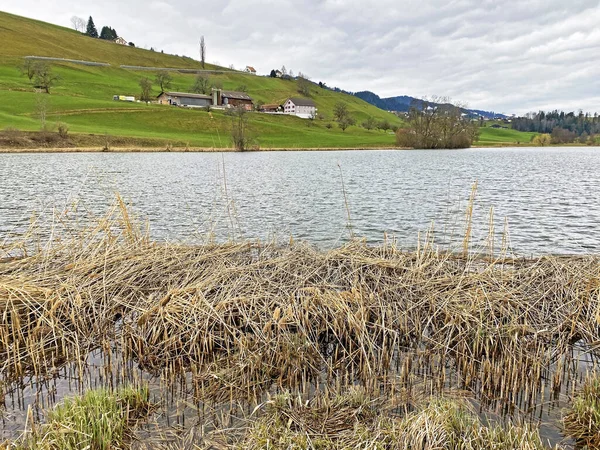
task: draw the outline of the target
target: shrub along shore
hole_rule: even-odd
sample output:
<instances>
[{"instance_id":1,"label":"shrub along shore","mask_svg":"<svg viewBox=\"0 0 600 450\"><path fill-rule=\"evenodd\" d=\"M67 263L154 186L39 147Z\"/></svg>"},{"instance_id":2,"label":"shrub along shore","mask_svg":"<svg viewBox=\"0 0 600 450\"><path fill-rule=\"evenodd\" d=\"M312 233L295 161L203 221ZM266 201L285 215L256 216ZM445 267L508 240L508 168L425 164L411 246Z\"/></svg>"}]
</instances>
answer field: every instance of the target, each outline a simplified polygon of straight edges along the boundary
<instances>
[{"instance_id":1,"label":"shrub along shore","mask_svg":"<svg viewBox=\"0 0 600 450\"><path fill-rule=\"evenodd\" d=\"M301 243L228 242L193 245L151 241L131 217L121 200L106 216L88 228L66 226L47 243L34 232L0 246L0 304L3 314L0 330L1 384L5 396L14 395L24 379L42 379L71 363L82 371L89 352L105 349L168 385L184 384L195 402L205 405L248 405L234 429L222 424L193 437L195 444L223 448L320 448L460 449L499 448L542 449L574 443L568 439L550 444L538 430L546 403L553 399L569 406L573 392L582 392L566 421L565 431L593 448L599 448L593 434L598 430L598 382L583 389L582 374L593 372L600 349L600 257L547 256L531 259L512 259L503 254L480 256L442 252L429 243L412 252L400 251L391 242L373 248L358 240L326 252ZM494 421L492 411L501 411L506 421ZM475 405L492 418L480 420ZM143 448L165 448L148 440Z\"/></svg>"}]
</instances>

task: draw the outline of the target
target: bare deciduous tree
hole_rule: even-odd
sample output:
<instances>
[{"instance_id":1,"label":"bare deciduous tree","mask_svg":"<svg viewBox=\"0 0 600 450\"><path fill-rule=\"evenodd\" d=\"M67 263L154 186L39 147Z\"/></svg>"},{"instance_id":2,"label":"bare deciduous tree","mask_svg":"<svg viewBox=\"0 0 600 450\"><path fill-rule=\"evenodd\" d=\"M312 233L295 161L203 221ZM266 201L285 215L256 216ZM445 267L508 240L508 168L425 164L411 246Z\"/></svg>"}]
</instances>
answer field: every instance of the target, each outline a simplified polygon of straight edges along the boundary
<instances>
[{"instance_id":1,"label":"bare deciduous tree","mask_svg":"<svg viewBox=\"0 0 600 450\"><path fill-rule=\"evenodd\" d=\"M209 78L201 74L199 74L196 78L194 83L191 88L191 92L199 94L204 94L206 95L210 93L211 89L211 84Z\"/></svg>"},{"instance_id":2,"label":"bare deciduous tree","mask_svg":"<svg viewBox=\"0 0 600 450\"><path fill-rule=\"evenodd\" d=\"M547 146L551 144L552 143L552 139L550 134L541 134L534 136L532 140L533 145L540 146Z\"/></svg>"},{"instance_id":3,"label":"bare deciduous tree","mask_svg":"<svg viewBox=\"0 0 600 450\"><path fill-rule=\"evenodd\" d=\"M250 145L251 141L248 128L248 112L245 105L240 105L231 111L232 121L232 130L231 134L234 147L239 151L247 150Z\"/></svg>"},{"instance_id":4,"label":"bare deciduous tree","mask_svg":"<svg viewBox=\"0 0 600 450\"><path fill-rule=\"evenodd\" d=\"M140 100L146 102L147 104L150 100L151 91L152 87L152 81L146 77L143 77L139 82L139 83L141 90Z\"/></svg>"},{"instance_id":5,"label":"bare deciduous tree","mask_svg":"<svg viewBox=\"0 0 600 450\"><path fill-rule=\"evenodd\" d=\"M384 119L377 123L377 128L385 132L387 132L392 126L388 120L386 119Z\"/></svg>"},{"instance_id":6,"label":"bare deciduous tree","mask_svg":"<svg viewBox=\"0 0 600 450\"><path fill-rule=\"evenodd\" d=\"M430 149L443 148L463 148L470 147L477 136L478 132L477 124L463 115L463 107L454 105L446 98L434 98L430 101L426 100L420 100L411 105L407 120L408 127L397 131L396 136L397 144L403 147Z\"/></svg>"},{"instance_id":7,"label":"bare deciduous tree","mask_svg":"<svg viewBox=\"0 0 600 450\"><path fill-rule=\"evenodd\" d=\"M205 68L206 54L206 48L204 36L202 36L200 42L200 55L202 67L203 69Z\"/></svg>"},{"instance_id":8,"label":"bare deciduous tree","mask_svg":"<svg viewBox=\"0 0 600 450\"><path fill-rule=\"evenodd\" d=\"M77 31L83 33L86 31L86 22L83 18L76 16L72 16L71 19L72 28Z\"/></svg>"},{"instance_id":9,"label":"bare deciduous tree","mask_svg":"<svg viewBox=\"0 0 600 450\"><path fill-rule=\"evenodd\" d=\"M59 76L53 73L51 67L48 63L44 62L36 62L34 65L34 74L33 79L35 87L41 89L49 95L51 87L53 87L60 78Z\"/></svg>"},{"instance_id":10,"label":"bare deciduous tree","mask_svg":"<svg viewBox=\"0 0 600 450\"><path fill-rule=\"evenodd\" d=\"M372 117L370 117L362 123L362 127L368 130L371 130L375 128L377 124L374 118Z\"/></svg>"},{"instance_id":11,"label":"bare deciduous tree","mask_svg":"<svg viewBox=\"0 0 600 450\"><path fill-rule=\"evenodd\" d=\"M156 83L159 85L161 92L160 91L161 94L171 87L172 78L171 74L167 71L159 71L156 74L155 79Z\"/></svg>"},{"instance_id":12,"label":"bare deciduous tree","mask_svg":"<svg viewBox=\"0 0 600 450\"><path fill-rule=\"evenodd\" d=\"M41 130L46 130L46 120L48 109L48 96L44 95L42 89L37 89L35 99L35 116L39 118Z\"/></svg>"},{"instance_id":13,"label":"bare deciduous tree","mask_svg":"<svg viewBox=\"0 0 600 450\"><path fill-rule=\"evenodd\" d=\"M311 88L311 82L310 82L308 77L307 77L301 73L299 73L297 80L297 88L299 93L306 97L310 97L311 95L310 86Z\"/></svg>"},{"instance_id":14,"label":"bare deciduous tree","mask_svg":"<svg viewBox=\"0 0 600 450\"><path fill-rule=\"evenodd\" d=\"M355 124L355 120L350 116L346 103L338 102L334 107L334 117L337 122L339 127L344 131L350 126Z\"/></svg>"},{"instance_id":15,"label":"bare deciduous tree","mask_svg":"<svg viewBox=\"0 0 600 450\"><path fill-rule=\"evenodd\" d=\"M36 64L34 60L27 58L25 58L23 62L18 68L22 75L27 76L30 81L32 81L32 80L35 75Z\"/></svg>"}]
</instances>

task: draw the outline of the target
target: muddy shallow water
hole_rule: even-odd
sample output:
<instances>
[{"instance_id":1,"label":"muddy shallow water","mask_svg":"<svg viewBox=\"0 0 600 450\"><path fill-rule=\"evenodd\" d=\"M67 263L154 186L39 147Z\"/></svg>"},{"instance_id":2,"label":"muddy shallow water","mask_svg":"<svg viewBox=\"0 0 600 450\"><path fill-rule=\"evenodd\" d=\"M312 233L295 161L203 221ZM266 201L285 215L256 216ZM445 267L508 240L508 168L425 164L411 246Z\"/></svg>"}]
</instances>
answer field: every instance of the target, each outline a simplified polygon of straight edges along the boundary
<instances>
[{"instance_id":1,"label":"muddy shallow water","mask_svg":"<svg viewBox=\"0 0 600 450\"><path fill-rule=\"evenodd\" d=\"M159 448L166 443L176 442L180 439L194 439L198 443L202 442L202 436L209 436L214 430L227 429L231 438L238 433L242 434L248 419L256 419L260 414L257 406L282 390L273 385L254 401L236 400L217 402L204 402L195 395L190 374L172 377L168 373L152 374L142 369L133 361L123 362L123 355L117 351L105 352L98 350L88 355L81 364L75 363L68 364L43 380L29 379L6 386L4 407L1 416L0 439L14 439L19 437L26 428L28 409L32 410L35 421L39 423L44 421L43 410L50 408L67 396L75 395L91 388L106 387L115 388L122 385L145 385L149 387L151 401L159 406L148 422L141 423L136 435L137 442L133 448ZM580 346L576 344L563 373L564 381L560 389L553 392L550 379L546 380L545 386L532 396L533 401L526 401L522 392L510 403L484 397L475 389L466 389L452 364L447 364L443 380L440 385L440 368L426 365L412 367L415 392L437 395L441 392L466 398L484 423L522 424L526 423L540 429L540 436L551 445L560 444L565 448L574 448L574 442L563 435L560 421L565 408L569 405L573 394L582 385L586 372L599 368L598 361ZM297 393L308 400L320 386L312 384L309 388ZM399 361L395 366L400 367L404 364ZM415 353L406 353L402 358Z\"/></svg>"}]
</instances>

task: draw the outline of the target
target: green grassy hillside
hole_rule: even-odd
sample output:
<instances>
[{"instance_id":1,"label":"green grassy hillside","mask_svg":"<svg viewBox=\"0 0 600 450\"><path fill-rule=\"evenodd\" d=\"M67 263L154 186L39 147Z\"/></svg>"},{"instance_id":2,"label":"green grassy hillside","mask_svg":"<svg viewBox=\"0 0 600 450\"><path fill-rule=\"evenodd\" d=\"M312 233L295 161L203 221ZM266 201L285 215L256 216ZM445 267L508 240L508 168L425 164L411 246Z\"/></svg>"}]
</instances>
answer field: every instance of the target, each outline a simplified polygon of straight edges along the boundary
<instances>
[{"instance_id":1,"label":"green grassy hillside","mask_svg":"<svg viewBox=\"0 0 600 450\"><path fill-rule=\"evenodd\" d=\"M27 18L6 13L0 11L0 40L3 44L1 49L0 62L16 63L24 56L43 56L100 62L107 63L118 66L122 64L144 66L156 66L184 68L199 68L200 64L190 58L164 54L148 50L119 45L98 39L93 39L71 29ZM214 68L209 64L206 68Z\"/></svg>"},{"instance_id":2,"label":"green grassy hillside","mask_svg":"<svg viewBox=\"0 0 600 450\"><path fill-rule=\"evenodd\" d=\"M479 128L479 138L476 144L480 146L487 146L508 145L513 144L517 145L528 144L531 142L532 137L536 135L537 133L522 132L507 128L492 128L488 126Z\"/></svg>"},{"instance_id":3,"label":"green grassy hillside","mask_svg":"<svg viewBox=\"0 0 600 450\"><path fill-rule=\"evenodd\" d=\"M40 121L35 111L42 96L47 104L49 126L55 126L59 122L66 123L71 133L85 133L157 140L157 145L164 145L171 141L199 147L230 147L230 118L219 111L190 110L163 105L117 102L111 100L114 94L140 96L139 80L143 77L154 78L155 71L136 71L119 68L121 64L152 67L200 69L200 63L190 58L124 46L88 37L66 28L0 12L0 42L4 43L0 57L0 130L8 127L31 131L40 130ZM333 122L333 110L336 103L343 101L358 124L370 117L400 125L398 118L355 97L326 90L312 83L311 94L319 110L319 118L313 121L287 116L274 116L256 113L250 114L250 130L260 148L359 147L394 146L394 134L353 126L344 132ZM296 82L251 75L218 67L207 65L207 69L221 70L222 73L208 75L210 80L228 90L245 89L254 100L266 103L281 103L289 97L299 96ZM110 67L87 66L63 62L52 62L52 70L61 77L49 94L36 94L31 82L16 68L24 61L23 56L46 56L109 63ZM189 91L197 75L172 72L173 80L170 91ZM155 86L152 94L159 95L159 89Z\"/></svg>"}]
</instances>

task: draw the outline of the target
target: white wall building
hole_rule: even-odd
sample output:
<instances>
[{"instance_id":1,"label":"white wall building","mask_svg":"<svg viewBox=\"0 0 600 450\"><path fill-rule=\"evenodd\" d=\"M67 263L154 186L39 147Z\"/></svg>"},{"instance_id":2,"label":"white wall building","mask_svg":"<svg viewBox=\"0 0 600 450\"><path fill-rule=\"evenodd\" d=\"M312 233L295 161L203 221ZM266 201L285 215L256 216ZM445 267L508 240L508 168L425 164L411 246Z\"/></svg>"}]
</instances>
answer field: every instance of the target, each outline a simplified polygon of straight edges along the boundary
<instances>
[{"instance_id":1,"label":"white wall building","mask_svg":"<svg viewBox=\"0 0 600 450\"><path fill-rule=\"evenodd\" d=\"M315 104L312 99L304 98L289 98L284 104L284 114L295 115L301 118L306 118L304 119L313 118L316 116L317 109Z\"/></svg>"}]
</instances>

